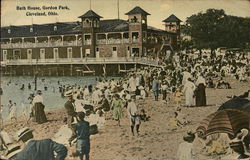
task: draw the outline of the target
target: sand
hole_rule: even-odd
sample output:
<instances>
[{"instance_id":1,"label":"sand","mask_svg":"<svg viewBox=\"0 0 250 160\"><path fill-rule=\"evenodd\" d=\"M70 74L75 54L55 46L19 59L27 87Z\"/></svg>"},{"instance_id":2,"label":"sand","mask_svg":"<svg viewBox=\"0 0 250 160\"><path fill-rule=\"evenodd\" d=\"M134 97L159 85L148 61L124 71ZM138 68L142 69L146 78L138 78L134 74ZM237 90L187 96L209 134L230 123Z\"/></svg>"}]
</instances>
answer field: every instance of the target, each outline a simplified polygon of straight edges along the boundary
<instances>
[{"instance_id":1,"label":"sand","mask_svg":"<svg viewBox=\"0 0 250 160\"><path fill-rule=\"evenodd\" d=\"M151 92L146 99L138 101L139 109L144 108L149 116L151 117L150 121L142 122L140 130L140 136L132 136L130 130L129 121L126 115L126 111L124 110L125 115L121 121L121 127L116 126L116 122L111 119L105 121L105 127L99 130L99 134L91 136L91 151L90 156L92 160L145 160L155 159L164 160L172 160L176 159L176 153L179 144L183 141L182 136L189 130L195 130L199 124L200 121L208 115L216 111L222 103L228 100L227 96L238 95L246 91L250 88L250 79L245 83L241 83L231 78L226 79L231 82L232 89L206 89L207 101L208 106L204 107L196 107L190 108L182 107L182 112L191 123L174 131L168 125L169 118L172 116L175 108L172 98L169 103L160 100L158 101L153 101ZM18 122L10 124L9 120L5 122L4 129L13 136L18 129L26 126L34 129L35 140L36 139L52 138L64 124L63 119L66 115L63 108L51 111L46 113L49 121L43 124L36 124L32 122L29 125L25 124L25 118L23 117L18 118ZM215 159L219 159L219 156L210 157L199 151L197 154L198 159L202 160ZM74 147L68 147L69 151L68 156L74 149ZM67 159L72 160L72 159L69 155Z\"/></svg>"}]
</instances>

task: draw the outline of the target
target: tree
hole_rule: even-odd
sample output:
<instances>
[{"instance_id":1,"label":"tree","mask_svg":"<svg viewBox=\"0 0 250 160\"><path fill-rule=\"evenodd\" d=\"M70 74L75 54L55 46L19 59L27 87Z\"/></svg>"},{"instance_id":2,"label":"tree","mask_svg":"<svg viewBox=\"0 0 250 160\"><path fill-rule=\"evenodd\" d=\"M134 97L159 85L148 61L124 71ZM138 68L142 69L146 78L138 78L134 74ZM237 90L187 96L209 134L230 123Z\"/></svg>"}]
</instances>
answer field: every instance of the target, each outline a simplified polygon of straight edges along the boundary
<instances>
[{"instance_id":1,"label":"tree","mask_svg":"<svg viewBox=\"0 0 250 160\"><path fill-rule=\"evenodd\" d=\"M213 51L215 49L219 47L239 47L244 48L249 44L250 40L250 18L245 18L227 15L225 14L224 10L209 9L204 13L200 12L191 16L187 18L185 28L185 34L189 34L191 36L195 46L198 49L209 48Z\"/></svg>"}]
</instances>

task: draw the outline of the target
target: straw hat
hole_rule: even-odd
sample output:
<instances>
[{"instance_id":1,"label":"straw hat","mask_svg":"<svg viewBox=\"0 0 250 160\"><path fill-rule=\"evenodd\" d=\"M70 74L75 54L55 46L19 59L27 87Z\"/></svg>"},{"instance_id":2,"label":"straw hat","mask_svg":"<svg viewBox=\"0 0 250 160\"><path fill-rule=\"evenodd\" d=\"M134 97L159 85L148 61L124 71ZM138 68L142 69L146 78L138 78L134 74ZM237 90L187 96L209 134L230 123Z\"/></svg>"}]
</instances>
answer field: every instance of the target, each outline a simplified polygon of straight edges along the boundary
<instances>
[{"instance_id":1,"label":"straw hat","mask_svg":"<svg viewBox=\"0 0 250 160\"><path fill-rule=\"evenodd\" d=\"M65 97L68 97L73 96L73 91L71 90L69 90L65 92Z\"/></svg>"},{"instance_id":2,"label":"straw hat","mask_svg":"<svg viewBox=\"0 0 250 160\"><path fill-rule=\"evenodd\" d=\"M138 88L139 90L143 90L145 88L143 86L139 86Z\"/></svg>"},{"instance_id":3,"label":"straw hat","mask_svg":"<svg viewBox=\"0 0 250 160\"><path fill-rule=\"evenodd\" d=\"M11 158L18 154L18 153L22 151L21 146L17 145L12 145L14 146L9 147L7 153L6 154L6 158L10 159Z\"/></svg>"},{"instance_id":4,"label":"straw hat","mask_svg":"<svg viewBox=\"0 0 250 160\"><path fill-rule=\"evenodd\" d=\"M26 127L24 128L23 128L17 131L17 141L19 141L22 137L31 132L33 132L33 130L29 129L31 128Z\"/></svg>"}]
</instances>

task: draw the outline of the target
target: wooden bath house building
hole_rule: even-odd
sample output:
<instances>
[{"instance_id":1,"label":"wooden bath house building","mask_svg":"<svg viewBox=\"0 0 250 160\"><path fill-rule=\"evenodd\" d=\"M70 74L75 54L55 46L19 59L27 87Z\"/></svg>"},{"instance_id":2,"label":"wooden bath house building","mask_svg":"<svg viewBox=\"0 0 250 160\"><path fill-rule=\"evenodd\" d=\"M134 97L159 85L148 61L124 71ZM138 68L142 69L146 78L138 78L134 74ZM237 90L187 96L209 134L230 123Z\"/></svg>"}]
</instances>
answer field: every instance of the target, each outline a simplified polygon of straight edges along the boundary
<instances>
[{"instance_id":1,"label":"wooden bath house building","mask_svg":"<svg viewBox=\"0 0 250 160\"><path fill-rule=\"evenodd\" d=\"M176 16L172 15L163 21L165 24L165 30L158 29L147 25L147 16L151 15L138 6L126 13L128 20L116 19L110 19L102 20L103 17L91 10L80 16L81 21L73 22L61 22L46 24L37 24L17 26L11 26L1 27L1 68L4 73L10 73L29 75L35 73L30 68L34 66L45 75L49 74L53 74L53 70L59 70L59 75L61 69L64 70L70 69L71 74L74 74L75 70L84 66L93 70L98 70L95 65L106 64L131 64L143 62L147 64L146 59L149 60L149 57L155 57L161 55L161 51L166 50L166 46L173 50L177 49L180 35L180 21Z\"/></svg>"}]
</instances>

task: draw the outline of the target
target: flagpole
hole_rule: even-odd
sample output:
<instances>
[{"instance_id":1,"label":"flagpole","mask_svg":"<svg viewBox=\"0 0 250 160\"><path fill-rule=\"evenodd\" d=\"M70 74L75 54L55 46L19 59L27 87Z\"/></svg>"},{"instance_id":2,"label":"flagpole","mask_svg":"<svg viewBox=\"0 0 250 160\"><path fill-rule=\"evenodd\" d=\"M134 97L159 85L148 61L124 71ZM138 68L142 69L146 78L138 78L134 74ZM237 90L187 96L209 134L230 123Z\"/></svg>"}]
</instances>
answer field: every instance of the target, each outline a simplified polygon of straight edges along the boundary
<instances>
[{"instance_id":1,"label":"flagpole","mask_svg":"<svg viewBox=\"0 0 250 160\"><path fill-rule=\"evenodd\" d=\"M120 19L119 14L119 0L117 0L117 4L118 12L118 19Z\"/></svg>"}]
</instances>

